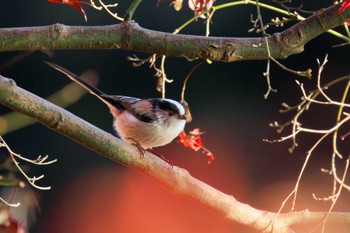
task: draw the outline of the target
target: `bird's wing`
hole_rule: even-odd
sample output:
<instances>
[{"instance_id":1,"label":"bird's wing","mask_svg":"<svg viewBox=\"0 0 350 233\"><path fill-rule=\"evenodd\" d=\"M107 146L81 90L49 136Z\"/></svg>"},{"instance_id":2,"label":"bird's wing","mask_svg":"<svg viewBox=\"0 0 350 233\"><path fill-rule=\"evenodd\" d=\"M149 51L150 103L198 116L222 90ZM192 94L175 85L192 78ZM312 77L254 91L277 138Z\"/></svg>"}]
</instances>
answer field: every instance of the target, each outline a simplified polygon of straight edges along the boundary
<instances>
[{"instance_id":1,"label":"bird's wing","mask_svg":"<svg viewBox=\"0 0 350 233\"><path fill-rule=\"evenodd\" d=\"M142 100L138 98L132 97L113 95L102 95L102 97L106 99L111 104L121 110L126 110L136 118L141 121L144 122L148 123L153 122L157 119L155 114L153 110L153 103L148 100Z\"/></svg>"}]
</instances>

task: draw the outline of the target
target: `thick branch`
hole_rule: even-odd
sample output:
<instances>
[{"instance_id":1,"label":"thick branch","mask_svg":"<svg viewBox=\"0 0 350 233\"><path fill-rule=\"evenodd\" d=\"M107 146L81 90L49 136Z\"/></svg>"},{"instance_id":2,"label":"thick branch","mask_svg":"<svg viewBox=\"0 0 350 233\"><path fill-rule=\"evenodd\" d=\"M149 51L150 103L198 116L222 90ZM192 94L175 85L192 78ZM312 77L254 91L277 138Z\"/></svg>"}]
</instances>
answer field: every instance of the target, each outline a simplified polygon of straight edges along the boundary
<instances>
[{"instance_id":1,"label":"thick branch","mask_svg":"<svg viewBox=\"0 0 350 233\"><path fill-rule=\"evenodd\" d=\"M292 232L289 227L295 224L320 222L328 213L315 213L305 212L282 214L277 215L272 213L255 209L248 205L239 202L232 196L225 194L202 182L194 178L184 169L170 165L152 154L148 153L141 159L137 148L109 134L53 104L16 86L15 81L0 76L0 103L14 110L29 116L46 126L98 153L114 161L122 164L158 181L167 189L179 196L193 200L206 206L232 221L246 225L263 232ZM350 223L350 213L331 213L328 218L330 222L335 222Z\"/></svg>"},{"instance_id":2,"label":"thick branch","mask_svg":"<svg viewBox=\"0 0 350 233\"><path fill-rule=\"evenodd\" d=\"M8 28L0 29L0 51L12 51L46 49L52 50L65 49L123 49L154 54L154 53L169 56L179 56L186 57L190 59L203 58L217 61L230 62L241 60L252 60L267 59L267 53L264 40L261 38L234 38L197 36L173 34L144 29L137 24L132 22L124 22L117 25L103 26L66 26L61 24L57 24L48 26L20 28ZM271 56L275 58L285 58L291 55L302 52L305 44L316 37L330 29L335 28L350 17L350 9L340 14L334 13L340 6L333 6L324 10L320 10L305 20L300 22L281 33L277 33L269 37L268 41L270 48Z\"/></svg>"}]
</instances>

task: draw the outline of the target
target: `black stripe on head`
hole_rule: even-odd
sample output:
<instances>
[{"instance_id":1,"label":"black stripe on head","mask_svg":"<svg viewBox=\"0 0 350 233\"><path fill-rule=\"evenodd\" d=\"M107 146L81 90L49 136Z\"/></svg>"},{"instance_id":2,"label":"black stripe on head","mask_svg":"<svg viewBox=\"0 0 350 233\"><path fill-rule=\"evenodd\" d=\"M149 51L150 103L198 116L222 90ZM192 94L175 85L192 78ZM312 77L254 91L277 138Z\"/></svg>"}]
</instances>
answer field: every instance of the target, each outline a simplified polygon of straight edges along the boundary
<instances>
[{"instance_id":1,"label":"black stripe on head","mask_svg":"<svg viewBox=\"0 0 350 233\"><path fill-rule=\"evenodd\" d=\"M153 99L153 101L152 103L154 108L152 109L156 110L158 109L163 110L167 112L169 116L175 115L179 115L180 114L179 109L176 105L166 100L162 99Z\"/></svg>"}]
</instances>

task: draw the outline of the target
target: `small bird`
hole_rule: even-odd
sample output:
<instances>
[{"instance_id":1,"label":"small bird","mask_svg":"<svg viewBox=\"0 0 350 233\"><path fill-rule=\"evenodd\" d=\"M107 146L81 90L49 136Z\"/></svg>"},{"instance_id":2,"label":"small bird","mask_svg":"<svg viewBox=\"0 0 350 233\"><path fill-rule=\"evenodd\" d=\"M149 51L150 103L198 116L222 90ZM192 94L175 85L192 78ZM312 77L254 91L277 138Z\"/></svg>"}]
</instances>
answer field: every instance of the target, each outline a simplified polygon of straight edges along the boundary
<instances>
[{"instance_id":1,"label":"small bird","mask_svg":"<svg viewBox=\"0 0 350 233\"><path fill-rule=\"evenodd\" d=\"M92 94L96 96L108 106L114 118L114 127L121 139L131 144L134 144L139 150L142 157L147 149L162 146L170 143L173 139L177 137L184 128L186 123L186 116L184 107L178 102L172 99L156 98L142 99L118 95L106 95L105 93L84 81L77 76L66 69L54 63L46 62L49 65L64 74L72 80L86 89Z\"/></svg>"}]
</instances>

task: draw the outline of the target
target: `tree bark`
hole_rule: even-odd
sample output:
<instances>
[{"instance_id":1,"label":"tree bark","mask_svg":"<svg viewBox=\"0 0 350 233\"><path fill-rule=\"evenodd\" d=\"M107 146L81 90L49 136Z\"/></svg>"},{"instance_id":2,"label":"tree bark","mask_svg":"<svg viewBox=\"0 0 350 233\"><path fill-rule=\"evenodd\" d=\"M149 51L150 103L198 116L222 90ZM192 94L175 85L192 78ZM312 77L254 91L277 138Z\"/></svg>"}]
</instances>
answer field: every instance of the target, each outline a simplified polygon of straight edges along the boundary
<instances>
[{"instance_id":1,"label":"tree bark","mask_svg":"<svg viewBox=\"0 0 350 233\"><path fill-rule=\"evenodd\" d=\"M267 59L268 55L264 38L260 37L255 38L217 37L212 37L185 35L168 33L155 31L142 28L137 23L126 21L116 25L100 26L69 26L58 24L38 27L6 28L0 29L0 51L41 50L82 49L122 49L153 54L157 54L169 56L184 57L190 59L208 59L213 61L232 62L243 60L258 60ZM350 16L350 9L339 14L335 14L340 5L335 5L325 9L319 10L311 16L280 33L276 33L268 37L269 49L273 58L278 59L283 59L293 54L301 53L304 49L304 45L311 40L346 21Z\"/></svg>"}]
</instances>

